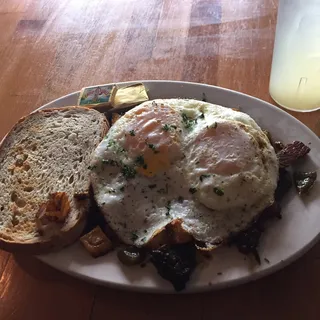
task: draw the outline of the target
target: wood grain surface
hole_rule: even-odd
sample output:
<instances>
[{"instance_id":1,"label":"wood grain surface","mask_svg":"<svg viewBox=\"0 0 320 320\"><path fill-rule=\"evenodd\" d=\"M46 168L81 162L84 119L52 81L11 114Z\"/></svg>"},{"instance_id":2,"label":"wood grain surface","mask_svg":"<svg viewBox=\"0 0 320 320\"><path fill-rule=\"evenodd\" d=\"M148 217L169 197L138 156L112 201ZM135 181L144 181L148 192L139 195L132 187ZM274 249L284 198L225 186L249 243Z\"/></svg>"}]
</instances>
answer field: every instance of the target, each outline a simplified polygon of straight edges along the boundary
<instances>
[{"instance_id":1,"label":"wood grain surface","mask_svg":"<svg viewBox=\"0 0 320 320\"><path fill-rule=\"evenodd\" d=\"M268 92L277 8L277 1L269 0L54 0L0 0L0 140L17 120L45 103L88 85L129 80L148 79L182 80L212 84L243 92L273 103ZM320 319L320 243L310 252L287 268L271 276L246 285L205 294L167 296L124 292L92 285L72 278L53 269L30 257L16 256L0 251L0 319L87 319L236 319ZM291 113L320 136L320 112L304 113Z\"/></svg>"}]
</instances>

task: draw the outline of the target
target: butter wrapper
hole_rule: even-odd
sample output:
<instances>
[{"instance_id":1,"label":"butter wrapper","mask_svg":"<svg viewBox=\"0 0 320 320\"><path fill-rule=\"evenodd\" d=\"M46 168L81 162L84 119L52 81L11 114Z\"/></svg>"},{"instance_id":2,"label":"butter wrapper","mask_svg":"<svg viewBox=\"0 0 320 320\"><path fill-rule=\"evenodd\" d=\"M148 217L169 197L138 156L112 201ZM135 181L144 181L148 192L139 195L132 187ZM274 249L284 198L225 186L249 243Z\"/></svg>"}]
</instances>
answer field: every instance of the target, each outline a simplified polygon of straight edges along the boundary
<instances>
[{"instance_id":1,"label":"butter wrapper","mask_svg":"<svg viewBox=\"0 0 320 320\"><path fill-rule=\"evenodd\" d=\"M111 102L113 99L114 92L115 86L113 85L101 85L99 86L94 86L82 88L80 94L78 101L78 105L80 106L95 107L103 107L103 106L107 107L111 107Z\"/></svg>"},{"instance_id":2,"label":"butter wrapper","mask_svg":"<svg viewBox=\"0 0 320 320\"><path fill-rule=\"evenodd\" d=\"M146 88L145 87L142 83L139 83L131 85L124 87L120 87L116 86L116 89L115 93L111 102L114 109L117 109L121 107L128 107L136 105L149 100L149 99Z\"/></svg>"},{"instance_id":3,"label":"butter wrapper","mask_svg":"<svg viewBox=\"0 0 320 320\"><path fill-rule=\"evenodd\" d=\"M141 103L149 100L145 86L141 83L137 83L132 85L121 87L113 84L111 85L103 85L86 87L81 89L80 95L78 101L78 106L84 106L95 109L101 112L116 112L128 108L135 106Z\"/></svg>"}]
</instances>

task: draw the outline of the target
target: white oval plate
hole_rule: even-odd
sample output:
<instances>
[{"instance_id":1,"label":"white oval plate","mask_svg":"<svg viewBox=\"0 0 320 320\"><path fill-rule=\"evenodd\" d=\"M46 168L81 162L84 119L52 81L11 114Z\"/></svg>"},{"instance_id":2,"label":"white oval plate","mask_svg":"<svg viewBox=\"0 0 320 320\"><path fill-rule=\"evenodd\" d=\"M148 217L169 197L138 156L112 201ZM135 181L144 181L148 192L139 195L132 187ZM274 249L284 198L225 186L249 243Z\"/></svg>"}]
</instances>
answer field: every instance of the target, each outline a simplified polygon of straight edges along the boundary
<instances>
[{"instance_id":1,"label":"white oval plate","mask_svg":"<svg viewBox=\"0 0 320 320\"><path fill-rule=\"evenodd\" d=\"M212 259L198 266L187 286L186 292L202 291L226 287L254 280L267 275L284 267L299 257L314 245L319 238L320 228L320 184L318 180L310 195L301 199L293 188L282 203L282 220L272 222L271 226L263 233L259 250L262 262L260 266L250 259L245 257L234 248L221 248L215 252ZM318 170L320 166L320 139L309 129L289 114L270 104L241 93L217 87L194 83L167 81L142 81L148 89L150 99L161 98L192 98L201 100L205 94L207 101L228 107L238 107L253 117L261 127L271 132L273 139L278 139L286 143L296 140L301 140L312 148L307 160L300 164L304 170ZM91 258L78 243L60 252L39 257L43 261L51 266L74 276L96 283L133 290L157 292L174 292L170 283L162 279L151 264L144 267L125 267L119 263L114 252L96 259ZM71 105L76 105L79 93L75 92L54 101L40 108L59 107Z\"/></svg>"}]
</instances>

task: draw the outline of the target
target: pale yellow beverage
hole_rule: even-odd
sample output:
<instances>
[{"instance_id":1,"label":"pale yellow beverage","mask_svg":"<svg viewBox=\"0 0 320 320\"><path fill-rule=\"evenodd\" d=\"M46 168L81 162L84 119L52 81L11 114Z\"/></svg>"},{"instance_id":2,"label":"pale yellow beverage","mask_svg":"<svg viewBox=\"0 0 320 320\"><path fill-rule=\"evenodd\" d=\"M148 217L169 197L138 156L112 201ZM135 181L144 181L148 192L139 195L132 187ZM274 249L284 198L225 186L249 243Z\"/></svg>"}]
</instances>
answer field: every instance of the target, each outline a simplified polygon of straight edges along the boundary
<instances>
[{"instance_id":1,"label":"pale yellow beverage","mask_svg":"<svg viewBox=\"0 0 320 320\"><path fill-rule=\"evenodd\" d=\"M280 0L279 4L278 19L277 26L269 89L272 97L277 103L286 108L297 111L310 111L320 109L320 1L316 0L290 0Z\"/></svg>"}]
</instances>

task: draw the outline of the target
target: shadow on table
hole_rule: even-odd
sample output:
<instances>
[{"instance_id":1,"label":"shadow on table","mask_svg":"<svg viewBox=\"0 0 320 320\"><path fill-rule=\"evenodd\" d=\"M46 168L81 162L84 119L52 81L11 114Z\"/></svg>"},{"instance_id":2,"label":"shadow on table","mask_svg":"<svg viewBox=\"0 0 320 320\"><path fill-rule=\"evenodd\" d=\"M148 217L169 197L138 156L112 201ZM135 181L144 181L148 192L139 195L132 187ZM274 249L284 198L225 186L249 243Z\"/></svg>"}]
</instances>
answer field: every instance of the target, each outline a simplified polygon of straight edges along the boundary
<instances>
[{"instance_id":1,"label":"shadow on table","mask_svg":"<svg viewBox=\"0 0 320 320\"><path fill-rule=\"evenodd\" d=\"M57 270L47 265L36 258L35 257L22 254L16 254L13 256L15 261L23 270L24 271L32 277L41 280L51 281L62 280L66 275L60 271Z\"/></svg>"}]
</instances>

